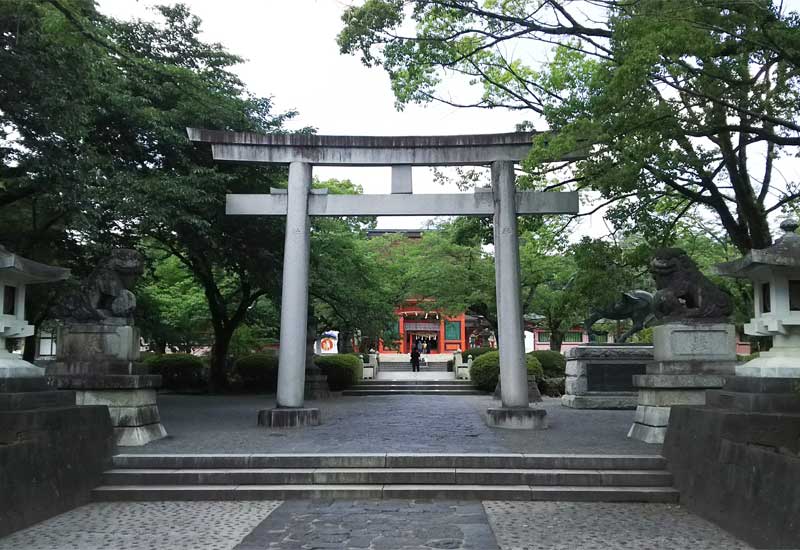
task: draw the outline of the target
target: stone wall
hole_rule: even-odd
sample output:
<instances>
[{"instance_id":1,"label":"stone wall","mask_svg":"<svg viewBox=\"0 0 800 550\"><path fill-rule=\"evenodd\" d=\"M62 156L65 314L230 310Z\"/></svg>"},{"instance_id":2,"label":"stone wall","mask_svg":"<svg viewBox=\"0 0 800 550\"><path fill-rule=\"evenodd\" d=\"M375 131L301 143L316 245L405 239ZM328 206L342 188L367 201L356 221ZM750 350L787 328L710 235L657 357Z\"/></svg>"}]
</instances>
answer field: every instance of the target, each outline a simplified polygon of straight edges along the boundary
<instances>
[{"instance_id":1,"label":"stone wall","mask_svg":"<svg viewBox=\"0 0 800 550\"><path fill-rule=\"evenodd\" d=\"M109 467L114 449L114 437L107 406L66 406L31 410L0 411L0 502L0 537L88 502L91 489L100 484L102 472Z\"/></svg>"},{"instance_id":2,"label":"stone wall","mask_svg":"<svg viewBox=\"0 0 800 550\"><path fill-rule=\"evenodd\" d=\"M800 414L766 414L720 409L704 406L673 406L663 449L681 496L682 503L695 513L715 523L758 548L796 548L800 540Z\"/></svg>"}]
</instances>

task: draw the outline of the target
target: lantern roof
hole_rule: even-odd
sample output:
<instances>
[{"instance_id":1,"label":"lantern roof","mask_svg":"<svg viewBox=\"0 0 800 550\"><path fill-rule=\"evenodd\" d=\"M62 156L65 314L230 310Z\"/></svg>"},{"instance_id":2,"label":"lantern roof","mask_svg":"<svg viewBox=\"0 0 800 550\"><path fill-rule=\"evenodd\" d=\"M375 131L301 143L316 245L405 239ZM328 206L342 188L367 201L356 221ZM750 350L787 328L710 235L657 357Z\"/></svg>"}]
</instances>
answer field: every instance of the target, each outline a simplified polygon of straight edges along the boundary
<instances>
[{"instance_id":1,"label":"lantern roof","mask_svg":"<svg viewBox=\"0 0 800 550\"><path fill-rule=\"evenodd\" d=\"M52 282L64 280L70 277L70 271L69 269L48 265L25 258L8 250L0 244L0 278L6 279L18 283L27 284Z\"/></svg>"},{"instance_id":2,"label":"lantern roof","mask_svg":"<svg viewBox=\"0 0 800 550\"><path fill-rule=\"evenodd\" d=\"M755 270L767 266L784 267L800 269L800 236L795 232L800 226L797 220L792 218L782 221L780 228L785 232L772 246L762 249L753 249L740 259L715 265L718 274L746 278Z\"/></svg>"}]
</instances>

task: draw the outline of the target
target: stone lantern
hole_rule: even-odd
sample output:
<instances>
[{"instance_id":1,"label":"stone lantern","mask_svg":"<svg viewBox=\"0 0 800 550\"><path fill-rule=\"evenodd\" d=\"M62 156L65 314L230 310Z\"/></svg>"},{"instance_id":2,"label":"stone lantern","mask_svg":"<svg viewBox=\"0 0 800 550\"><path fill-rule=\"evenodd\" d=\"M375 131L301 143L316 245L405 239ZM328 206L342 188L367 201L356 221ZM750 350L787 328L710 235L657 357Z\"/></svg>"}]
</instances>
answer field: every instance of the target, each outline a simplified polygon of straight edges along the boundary
<instances>
[{"instance_id":1,"label":"stone lantern","mask_svg":"<svg viewBox=\"0 0 800 550\"><path fill-rule=\"evenodd\" d=\"M800 378L800 235L796 234L799 223L793 219L787 219L780 225L785 234L768 248L751 250L741 259L717 265L717 269L720 274L733 277L750 279L753 285L754 297L754 317L744 327L746 334L757 336L773 336L773 346L770 351L761 353L759 357L736 367L736 376L763 378Z\"/></svg>"},{"instance_id":2,"label":"stone lantern","mask_svg":"<svg viewBox=\"0 0 800 550\"><path fill-rule=\"evenodd\" d=\"M6 338L23 338L34 334L34 327L25 321L25 306L26 286L30 284L60 281L68 278L70 274L68 269L50 266L21 257L0 246L0 379L19 378L35 378L44 376L44 369L35 366L8 352L5 344Z\"/></svg>"}]
</instances>

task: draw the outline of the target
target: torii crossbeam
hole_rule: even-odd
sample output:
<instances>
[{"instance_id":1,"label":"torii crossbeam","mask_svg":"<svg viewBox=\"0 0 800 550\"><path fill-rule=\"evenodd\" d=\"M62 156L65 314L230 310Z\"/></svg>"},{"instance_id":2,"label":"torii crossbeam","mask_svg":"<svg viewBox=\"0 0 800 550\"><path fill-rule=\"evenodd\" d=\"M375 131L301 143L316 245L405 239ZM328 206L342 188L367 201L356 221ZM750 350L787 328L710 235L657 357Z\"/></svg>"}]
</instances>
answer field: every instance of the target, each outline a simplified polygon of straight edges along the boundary
<instances>
[{"instance_id":1,"label":"torii crossbeam","mask_svg":"<svg viewBox=\"0 0 800 550\"><path fill-rule=\"evenodd\" d=\"M526 362L524 353L517 223L517 215L578 213L578 196L576 192L546 193L516 190L514 164L527 157L535 133L513 133L457 136L391 137L297 135L271 135L191 129L186 131L192 141L210 144L214 160L242 163L290 164L288 190L272 190L270 194L228 195L226 213L234 215L285 215L287 219L284 255L277 408L268 412L266 423L274 427L319 423L319 410L304 408L305 350L306 343L310 236L309 216L454 215L493 216L499 339L502 344L500 348L502 408L487 410L490 425L514 428L545 428L545 410L529 408ZM311 189L313 165L392 166L392 195L331 195ZM412 195L411 166L449 166L453 165L491 166L492 187L471 193Z\"/></svg>"}]
</instances>

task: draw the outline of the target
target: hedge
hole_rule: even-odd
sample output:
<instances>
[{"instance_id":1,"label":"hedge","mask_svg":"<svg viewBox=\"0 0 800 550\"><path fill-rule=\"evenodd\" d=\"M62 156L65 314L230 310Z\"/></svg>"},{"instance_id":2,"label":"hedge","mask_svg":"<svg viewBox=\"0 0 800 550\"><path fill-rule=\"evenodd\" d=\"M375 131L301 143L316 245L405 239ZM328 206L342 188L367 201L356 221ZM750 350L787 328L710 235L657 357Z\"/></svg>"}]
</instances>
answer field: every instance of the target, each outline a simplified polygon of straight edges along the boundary
<instances>
[{"instance_id":1,"label":"hedge","mask_svg":"<svg viewBox=\"0 0 800 550\"><path fill-rule=\"evenodd\" d=\"M165 354L147 356L144 361L154 374L160 374L162 378L162 388L175 391L197 390L205 388L206 383L203 361L199 358L189 354Z\"/></svg>"},{"instance_id":2,"label":"hedge","mask_svg":"<svg viewBox=\"0 0 800 550\"><path fill-rule=\"evenodd\" d=\"M552 378L565 377L566 360L563 354L557 351L543 350L530 352L528 355L535 357L540 363L544 373L544 377Z\"/></svg>"},{"instance_id":3,"label":"hedge","mask_svg":"<svg viewBox=\"0 0 800 550\"><path fill-rule=\"evenodd\" d=\"M486 347L476 347L474 348L469 348L462 352L462 360L465 364L468 360L468 358L471 354L474 360L486 353L498 350L496 348Z\"/></svg>"},{"instance_id":4,"label":"hedge","mask_svg":"<svg viewBox=\"0 0 800 550\"><path fill-rule=\"evenodd\" d=\"M329 387L333 391L341 391L357 383L361 374L361 368L362 362L358 357L348 354L337 354L333 355L316 356L313 361L327 377Z\"/></svg>"},{"instance_id":5,"label":"hedge","mask_svg":"<svg viewBox=\"0 0 800 550\"><path fill-rule=\"evenodd\" d=\"M489 392L494 391L498 381L500 371L498 351L491 351L481 355L479 358L474 360L470 370L470 377L473 382L480 390ZM526 355L528 375L533 375L538 379L543 378L543 371L540 362L534 357L530 355Z\"/></svg>"},{"instance_id":6,"label":"hedge","mask_svg":"<svg viewBox=\"0 0 800 550\"><path fill-rule=\"evenodd\" d=\"M234 364L232 376L240 378L241 387L245 390L263 392L274 392L277 386L278 366L278 356L275 354L269 354L264 353L243 356L237 359Z\"/></svg>"}]
</instances>

